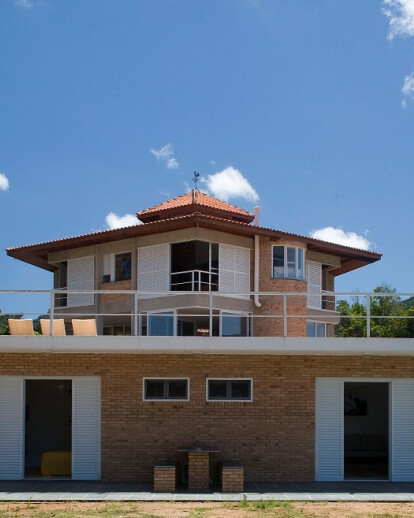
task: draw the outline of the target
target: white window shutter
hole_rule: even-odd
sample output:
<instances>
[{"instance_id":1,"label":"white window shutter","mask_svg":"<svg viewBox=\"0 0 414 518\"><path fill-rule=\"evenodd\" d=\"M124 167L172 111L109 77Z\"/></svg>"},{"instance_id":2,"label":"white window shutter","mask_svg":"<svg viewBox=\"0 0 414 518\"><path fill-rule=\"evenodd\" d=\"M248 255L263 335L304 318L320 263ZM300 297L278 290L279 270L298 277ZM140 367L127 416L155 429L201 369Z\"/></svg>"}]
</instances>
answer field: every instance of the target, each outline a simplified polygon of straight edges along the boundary
<instances>
[{"instance_id":1,"label":"white window shutter","mask_svg":"<svg viewBox=\"0 0 414 518\"><path fill-rule=\"evenodd\" d=\"M24 455L23 446L24 442L23 427L23 406L24 382L22 377L14 376L0 376L0 480L15 480L24 478Z\"/></svg>"},{"instance_id":2,"label":"white window shutter","mask_svg":"<svg viewBox=\"0 0 414 518\"><path fill-rule=\"evenodd\" d=\"M243 248L235 247L235 292L241 294L239 298L249 298L249 295L245 294L250 291L250 250Z\"/></svg>"},{"instance_id":3,"label":"white window shutter","mask_svg":"<svg viewBox=\"0 0 414 518\"><path fill-rule=\"evenodd\" d=\"M138 278L138 290L144 292L169 292L169 244L163 244L161 245L138 248L137 280ZM150 297L150 294L141 295L142 298Z\"/></svg>"},{"instance_id":4,"label":"white window shutter","mask_svg":"<svg viewBox=\"0 0 414 518\"><path fill-rule=\"evenodd\" d=\"M68 260L67 279L68 287L68 291L73 290L94 290L95 283L94 282L94 256L90 256L88 257L84 257ZM94 304L94 293L80 294L73 293L75 294L68 293L68 307L74 307L92 305Z\"/></svg>"},{"instance_id":5,"label":"white window shutter","mask_svg":"<svg viewBox=\"0 0 414 518\"><path fill-rule=\"evenodd\" d=\"M317 481L339 481L343 480L343 415L343 383L341 380L326 378L316 378L316 394L315 409L316 413L315 428L315 475Z\"/></svg>"},{"instance_id":6,"label":"white window shutter","mask_svg":"<svg viewBox=\"0 0 414 518\"><path fill-rule=\"evenodd\" d=\"M74 377L72 383L72 405L73 413L72 418L73 422L72 427L72 478L75 480L99 480L101 476L101 402L100 377L88 377Z\"/></svg>"},{"instance_id":7,"label":"white window shutter","mask_svg":"<svg viewBox=\"0 0 414 518\"><path fill-rule=\"evenodd\" d=\"M162 244L164 245L154 246L153 249L153 290L156 292L169 292L170 283L169 266L169 255L170 248L169 244Z\"/></svg>"},{"instance_id":8,"label":"white window shutter","mask_svg":"<svg viewBox=\"0 0 414 518\"><path fill-rule=\"evenodd\" d=\"M219 291L225 293L237 293L235 294L245 293L250 291L250 250L245 248L237 247L229 245L225 245L219 244ZM238 295L238 298L249 298L249 295Z\"/></svg>"},{"instance_id":9,"label":"white window shutter","mask_svg":"<svg viewBox=\"0 0 414 518\"><path fill-rule=\"evenodd\" d=\"M392 481L410 482L414 481L414 379L399 379L392 382L392 402L391 406L392 412L392 450L391 459L392 463L391 474Z\"/></svg>"},{"instance_id":10,"label":"white window shutter","mask_svg":"<svg viewBox=\"0 0 414 518\"><path fill-rule=\"evenodd\" d=\"M234 293L235 289L234 274L235 269L234 258L234 247L227 245L219 244L219 291L225 293Z\"/></svg>"},{"instance_id":11,"label":"white window shutter","mask_svg":"<svg viewBox=\"0 0 414 518\"><path fill-rule=\"evenodd\" d=\"M322 300L321 294L322 288L322 264L317 262L309 261L306 264L306 268L307 290L310 294L307 303L308 307L313 308L320 309Z\"/></svg>"}]
</instances>

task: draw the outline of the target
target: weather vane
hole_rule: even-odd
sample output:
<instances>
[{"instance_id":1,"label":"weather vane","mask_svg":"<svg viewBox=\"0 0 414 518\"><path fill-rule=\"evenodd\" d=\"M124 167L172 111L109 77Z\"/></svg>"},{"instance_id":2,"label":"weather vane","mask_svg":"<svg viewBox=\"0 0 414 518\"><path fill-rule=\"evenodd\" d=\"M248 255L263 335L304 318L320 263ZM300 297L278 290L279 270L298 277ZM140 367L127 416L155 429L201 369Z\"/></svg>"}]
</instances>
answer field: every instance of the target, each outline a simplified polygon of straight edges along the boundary
<instances>
[{"instance_id":1,"label":"weather vane","mask_svg":"<svg viewBox=\"0 0 414 518\"><path fill-rule=\"evenodd\" d=\"M197 184L199 180L200 176L200 174L195 171L194 172L193 180L195 185L195 189L198 189Z\"/></svg>"}]
</instances>

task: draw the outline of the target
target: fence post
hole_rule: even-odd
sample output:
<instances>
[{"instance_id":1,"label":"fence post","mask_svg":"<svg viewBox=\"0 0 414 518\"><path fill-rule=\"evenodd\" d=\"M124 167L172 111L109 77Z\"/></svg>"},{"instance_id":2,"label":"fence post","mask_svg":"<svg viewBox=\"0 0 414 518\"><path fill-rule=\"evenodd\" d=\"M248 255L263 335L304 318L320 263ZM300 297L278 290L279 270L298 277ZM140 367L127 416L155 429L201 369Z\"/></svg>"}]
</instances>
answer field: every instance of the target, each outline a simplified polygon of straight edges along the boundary
<instances>
[{"instance_id":1,"label":"fence post","mask_svg":"<svg viewBox=\"0 0 414 518\"><path fill-rule=\"evenodd\" d=\"M134 291L134 336L138 336L138 298L137 291Z\"/></svg>"},{"instance_id":2,"label":"fence post","mask_svg":"<svg viewBox=\"0 0 414 518\"><path fill-rule=\"evenodd\" d=\"M55 299L54 295L54 290L51 290L50 299L50 336L53 336L53 329L54 311Z\"/></svg>"},{"instance_id":3,"label":"fence post","mask_svg":"<svg viewBox=\"0 0 414 518\"><path fill-rule=\"evenodd\" d=\"M285 292L283 295L283 334L284 338L286 338L288 333L287 328L287 295Z\"/></svg>"},{"instance_id":4,"label":"fence post","mask_svg":"<svg viewBox=\"0 0 414 518\"><path fill-rule=\"evenodd\" d=\"M370 320L371 316L370 299L371 299L370 295L367 295L367 334L367 338L370 338L371 333L371 329Z\"/></svg>"},{"instance_id":5,"label":"fence post","mask_svg":"<svg viewBox=\"0 0 414 518\"><path fill-rule=\"evenodd\" d=\"M209 296L209 336L212 337L213 335L213 295L211 290L210 289Z\"/></svg>"}]
</instances>

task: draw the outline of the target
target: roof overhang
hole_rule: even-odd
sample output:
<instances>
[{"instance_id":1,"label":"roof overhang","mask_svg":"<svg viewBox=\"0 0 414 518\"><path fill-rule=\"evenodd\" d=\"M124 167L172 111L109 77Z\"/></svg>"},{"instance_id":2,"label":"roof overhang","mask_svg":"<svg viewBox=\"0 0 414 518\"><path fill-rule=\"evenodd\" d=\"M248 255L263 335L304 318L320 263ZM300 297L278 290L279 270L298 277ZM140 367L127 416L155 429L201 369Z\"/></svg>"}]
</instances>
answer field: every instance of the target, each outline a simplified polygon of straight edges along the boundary
<instances>
[{"instance_id":1,"label":"roof overhang","mask_svg":"<svg viewBox=\"0 0 414 518\"><path fill-rule=\"evenodd\" d=\"M48 254L61 251L128 239L171 231L195 227L200 227L252 238L256 235L265 236L270 240L276 242L283 238L303 243L310 250L341 257L341 267L332 271L333 275L338 275L377 261L381 259L380 253L352 248L322 241L308 237L234 221L199 213L192 214L118 229L104 231L36 244L7 249L7 255L46 270L53 271L55 266L48 264Z\"/></svg>"}]
</instances>

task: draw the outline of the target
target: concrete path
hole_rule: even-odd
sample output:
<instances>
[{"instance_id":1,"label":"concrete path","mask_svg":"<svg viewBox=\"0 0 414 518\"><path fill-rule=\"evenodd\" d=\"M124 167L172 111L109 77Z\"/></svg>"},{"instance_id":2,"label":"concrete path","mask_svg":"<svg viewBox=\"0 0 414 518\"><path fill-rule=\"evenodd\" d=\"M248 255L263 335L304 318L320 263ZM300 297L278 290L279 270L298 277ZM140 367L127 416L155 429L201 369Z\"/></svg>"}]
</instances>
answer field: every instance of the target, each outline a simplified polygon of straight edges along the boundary
<instances>
[{"instance_id":1,"label":"concrete path","mask_svg":"<svg viewBox=\"0 0 414 518\"><path fill-rule=\"evenodd\" d=\"M244 493L224 493L214 490L207 492L194 493L184 489L174 493L153 493L151 483L122 482L78 481L48 480L27 480L23 481L0 481L0 501L144 501L156 500L161 501L238 501L244 498L251 501L256 500L326 501L368 501L401 502L414 501L414 483L368 482L342 482L320 483L316 482L296 483L247 483Z\"/></svg>"}]
</instances>

